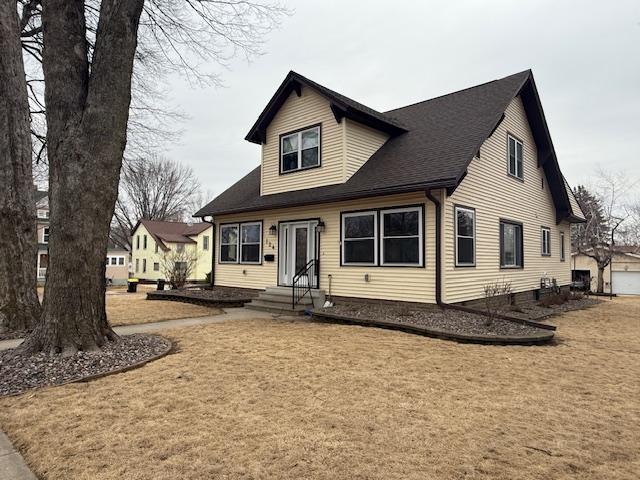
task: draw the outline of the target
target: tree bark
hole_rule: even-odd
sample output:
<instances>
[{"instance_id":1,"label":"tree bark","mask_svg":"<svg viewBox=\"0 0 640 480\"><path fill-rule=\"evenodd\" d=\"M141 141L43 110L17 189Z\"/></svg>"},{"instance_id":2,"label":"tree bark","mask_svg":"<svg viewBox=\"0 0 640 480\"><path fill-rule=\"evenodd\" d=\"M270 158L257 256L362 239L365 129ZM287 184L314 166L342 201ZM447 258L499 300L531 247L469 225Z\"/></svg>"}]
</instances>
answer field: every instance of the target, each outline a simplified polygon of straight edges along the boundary
<instances>
[{"instance_id":1,"label":"tree bark","mask_svg":"<svg viewBox=\"0 0 640 480\"><path fill-rule=\"evenodd\" d=\"M0 6L0 243L2 250L0 257L0 332L30 329L38 322L41 307L37 295L36 265L37 247L35 192L32 175L32 157L27 88L21 47L19 22L15 2L1 1Z\"/></svg>"},{"instance_id":2,"label":"tree bark","mask_svg":"<svg viewBox=\"0 0 640 480\"><path fill-rule=\"evenodd\" d=\"M597 284L597 293L604 293L604 274L605 266L602 266L598 265Z\"/></svg>"},{"instance_id":3,"label":"tree bark","mask_svg":"<svg viewBox=\"0 0 640 480\"><path fill-rule=\"evenodd\" d=\"M131 80L134 56L137 43L137 29L144 0L102 0L92 61L89 67L85 29L84 0L49 0L44 2L42 15L44 39L43 66L45 86L51 215L49 245L50 258L43 307L42 321L23 345L24 350L68 354L99 349L108 341L117 339L107 320L105 306L105 263L110 222L114 211L123 156L131 95Z\"/></svg>"}]
</instances>

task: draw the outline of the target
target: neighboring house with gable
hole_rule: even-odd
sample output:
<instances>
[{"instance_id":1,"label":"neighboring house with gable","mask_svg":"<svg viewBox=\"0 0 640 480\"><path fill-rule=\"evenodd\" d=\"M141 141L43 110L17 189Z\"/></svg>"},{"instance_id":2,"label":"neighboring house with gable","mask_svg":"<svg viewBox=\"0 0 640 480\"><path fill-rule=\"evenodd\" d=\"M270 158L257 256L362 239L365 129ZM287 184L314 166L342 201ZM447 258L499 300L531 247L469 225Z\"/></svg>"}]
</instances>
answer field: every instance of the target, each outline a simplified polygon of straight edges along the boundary
<instances>
[{"instance_id":1,"label":"neighboring house with gable","mask_svg":"<svg viewBox=\"0 0 640 480\"><path fill-rule=\"evenodd\" d=\"M278 294L291 297L292 285L305 286L337 296L429 303L459 303L482 298L486 284L498 281L511 282L512 290L524 300L535 299L543 282L554 278L559 286L568 286L571 280L570 243L571 224L585 219L561 172L531 70L383 113L381 113L290 71L245 138L261 147L261 164L195 214L216 223L214 285L266 289L259 306L276 308Z\"/></svg>"},{"instance_id":2,"label":"neighboring house with gable","mask_svg":"<svg viewBox=\"0 0 640 480\"><path fill-rule=\"evenodd\" d=\"M131 241L132 249L132 274L135 278L154 281L161 278L165 278L162 268L163 257L173 250L181 251L185 250L197 258L197 264L189 280L204 280L212 268L212 226L206 222L190 223L147 220L140 220L133 229Z\"/></svg>"}]
</instances>

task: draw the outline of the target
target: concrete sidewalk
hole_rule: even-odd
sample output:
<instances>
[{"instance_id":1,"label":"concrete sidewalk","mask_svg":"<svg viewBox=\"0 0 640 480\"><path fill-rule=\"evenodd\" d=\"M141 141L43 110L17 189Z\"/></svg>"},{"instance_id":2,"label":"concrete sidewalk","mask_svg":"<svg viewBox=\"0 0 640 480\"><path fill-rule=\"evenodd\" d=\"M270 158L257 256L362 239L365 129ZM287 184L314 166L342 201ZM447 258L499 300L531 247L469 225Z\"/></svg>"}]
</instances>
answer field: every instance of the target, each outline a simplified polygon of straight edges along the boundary
<instances>
[{"instance_id":1,"label":"concrete sidewalk","mask_svg":"<svg viewBox=\"0 0 640 480\"><path fill-rule=\"evenodd\" d=\"M197 325L203 325L215 323L220 323L232 320L263 319L267 319L272 318L272 314L241 308L230 308L223 309L224 313L218 315L170 320L141 324L120 326L114 327L114 331L120 335L126 335L136 333L147 333L170 329L181 328ZM24 339L0 340L0 351L17 347Z\"/></svg>"},{"instance_id":2,"label":"concrete sidewalk","mask_svg":"<svg viewBox=\"0 0 640 480\"><path fill-rule=\"evenodd\" d=\"M6 435L0 430L0 479L23 480L38 480L28 467L20 454L14 447Z\"/></svg>"}]
</instances>

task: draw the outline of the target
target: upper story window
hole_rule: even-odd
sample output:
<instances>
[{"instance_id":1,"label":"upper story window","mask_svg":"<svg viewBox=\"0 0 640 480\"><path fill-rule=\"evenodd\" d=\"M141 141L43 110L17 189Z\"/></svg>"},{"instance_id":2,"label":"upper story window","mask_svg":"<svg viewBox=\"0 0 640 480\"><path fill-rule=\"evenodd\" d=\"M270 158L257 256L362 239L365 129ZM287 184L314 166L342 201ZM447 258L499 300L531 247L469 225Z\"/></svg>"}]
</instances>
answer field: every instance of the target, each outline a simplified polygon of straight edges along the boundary
<instances>
[{"instance_id":1,"label":"upper story window","mask_svg":"<svg viewBox=\"0 0 640 480\"><path fill-rule=\"evenodd\" d=\"M456 245L455 243L456 253L456 266L475 266L475 210L463 207L455 207L455 214L456 220L455 227Z\"/></svg>"},{"instance_id":2,"label":"upper story window","mask_svg":"<svg viewBox=\"0 0 640 480\"><path fill-rule=\"evenodd\" d=\"M508 174L520 179L523 179L523 143L515 137L508 135Z\"/></svg>"},{"instance_id":3,"label":"upper story window","mask_svg":"<svg viewBox=\"0 0 640 480\"><path fill-rule=\"evenodd\" d=\"M548 227L541 227L541 254L544 256L551 256L551 247L550 242L551 232Z\"/></svg>"},{"instance_id":4,"label":"upper story window","mask_svg":"<svg viewBox=\"0 0 640 480\"><path fill-rule=\"evenodd\" d=\"M318 125L298 131L282 135L280 136L280 169L281 173L286 173L316 167L320 166L320 125Z\"/></svg>"},{"instance_id":5,"label":"upper story window","mask_svg":"<svg viewBox=\"0 0 640 480\"><path fill-rule=\"evenodd\" d=\"M47 210L37 210L37 217L43 219L48 219L49 217L49 211Z\"/></svg>"},{"instance_id":6,"label":"upper story window","mask_svg":"<svg viewBox=\"0 0 640 480\"><path fill-rule=\"evenodd\" d=\"M43 242L44 244L48 244L49 240L49 227L44 227L43 232Z\"/></svg>"},{"instance_id":7,"label":"upper story window","mask_svg":"<svg viewBox=\"0 0 640 480\"><path fill-rule=\"evenodd\" d=\"M422 209L418 206L408 208L392 209L382 211L381 220L381 249L382 265L421 266L423 261L422 240Z\"/></svg>"},{"instance_id":8,"label":"upper story window","mask_svg":"<svg viewBox=\"0 0 640 480\"><path fill-rule=\"evenodd\" d=\"M500 264L502 268L519 268L523 267L523 229L522 224L508 221L500 221Z\"/></svg>"},{"instance_id":9,"label":"upper story window","mask_svg":"<svg viewBox=\"0 0 640 480\"><path fill-rule=\"evenodd\" d=\"M147 250L147 235L145 235L147 234L143 235L143 249Z\"/></svg>"},{"instance_id":10,"label":"upper story window","mask_svg":"<svg viewBox=\"0 0 640 480\"><path fill-rule=\"evenodd\" d=\"M137 235L136 238L136 249L140 249L140 235Z\"/></svg>"},{"instance_id":11,"label":"upper story window","mask_svg":"<svg viewBox=\"0 0 640 480\"><path fill-rule=\"evenodd\" d=\"M178 243L176 247L177 252L184 252L185 248L185 245L181 243Z\"/></svg>"}]
</instances>

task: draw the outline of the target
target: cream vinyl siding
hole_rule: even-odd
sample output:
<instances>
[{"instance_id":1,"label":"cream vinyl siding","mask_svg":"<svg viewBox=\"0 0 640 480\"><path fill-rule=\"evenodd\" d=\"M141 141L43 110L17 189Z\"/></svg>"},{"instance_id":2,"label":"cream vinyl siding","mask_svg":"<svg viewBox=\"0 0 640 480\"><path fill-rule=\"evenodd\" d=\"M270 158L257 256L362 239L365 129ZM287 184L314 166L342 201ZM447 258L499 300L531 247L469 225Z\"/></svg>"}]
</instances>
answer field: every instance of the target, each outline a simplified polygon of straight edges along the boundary
<instances>
[{"instance_id":1,"label":"cream vinyl siding","mask_svg":"<svg viewBox=\"0 0 640 480\"><path fill-rule=\"evenodd\" d=\"M573 214L580 218L585 219L584 215L571 188L565 180L565 186Z\"/></svg>"},{"instance_id":2,"label":"cream vinyl siding","mask_svg":"<svg viewBox=\"0 0 640 480\"><path fill-rule=\"evenodd\" d=\"M427 200L422 192L318 205L304 206L234 215L216 216L215 221L219 231L219 224L259 220L263 221L263 265L221 264L216 261L215 285L262 289L278 284L278 236L269 235L269 227L279 222L318 218L325 222L325 231L320 234L320 288L329 293L329 275L332 276L331 291L332 295L431 303L435 302L435 229L433 204ZM340 266L340 212L354 211L419 204L425 204L425 267ZM275 262L264 262L265 254L275 254ZM219 232L216 236L216 259L219 259ZM364 274L369 274L369 283L364 280Z\"/></svg>"},{"instance_id":3,"label":"cream vinyl siding","mask_svg":"<svg viewBox=\"0 0 640 480\"><path fill-rule=\"evenodd\" d=\"M346 181L364 165L364 163L388 140L389 135L354 121L344 118L343 123L345 124L346 146L346 159L344 167L344 181Z\"/></svg>"},{"instance_id":4,"label":"cream vinyl siding","mask_svg":"<svg viewBox=\"0 0 640 480\"><path fill-rule=\"evenodd\" d=\"M344 123L337 123L327 100L313 90L303 87L301 98L293 91L267 128L266 141L262 146L261 194L265 195L340 183L343 182L344 174L343 169L345 153L344 142ZM280 175L280 161L279 152L280 135L316 124L321 124L320 157L321 167L292 172Z\"/></svg>"},{"instance_id":5,"label":"cream vinyl siding","mask_svg":"<svg viewBox=\"0 0 640 480\"><path fill-rule=\"evenodd\" d=\"M541 277L545 276L557 279L559 285L569 285L571 276L570 260L560 261L560 230L565 232L566 252L570 251L570 224L566 222L556 225L555 209L546 179L542 188L543 170L537 166L536 148L520 97L516 97L507 108L503 122L481 147L481 156L472 160L466 176L453 194L444 201L443 239L445 255L443 265L443 301L453 303L483 297L483 288L487 283L503 280L512 282L512 291L517 292L539 288ZM476 267L455 267L455 227L454 208L455 204L476 209ZM523 247L524 269L500 269L500 256L499 222L501 218L521 222L523 226ZM523 164L523 181L508 175L507 154L507 136L509 132L524 143ZM551 227L551 256L541 256L541 226Z\"/></svg>"}]
</instances>

